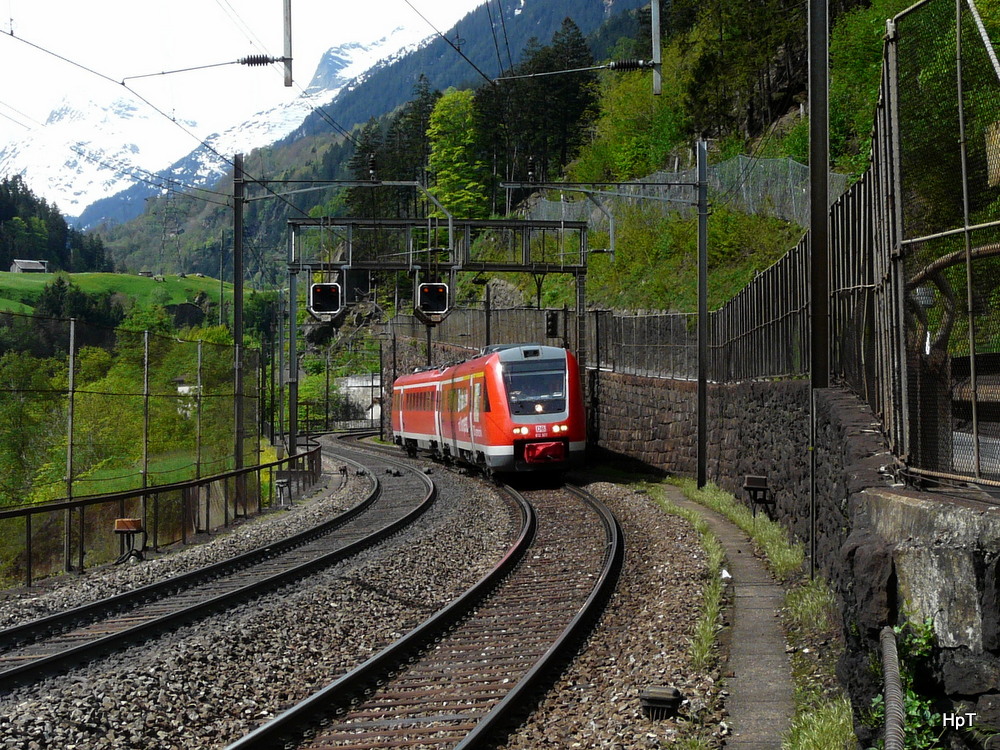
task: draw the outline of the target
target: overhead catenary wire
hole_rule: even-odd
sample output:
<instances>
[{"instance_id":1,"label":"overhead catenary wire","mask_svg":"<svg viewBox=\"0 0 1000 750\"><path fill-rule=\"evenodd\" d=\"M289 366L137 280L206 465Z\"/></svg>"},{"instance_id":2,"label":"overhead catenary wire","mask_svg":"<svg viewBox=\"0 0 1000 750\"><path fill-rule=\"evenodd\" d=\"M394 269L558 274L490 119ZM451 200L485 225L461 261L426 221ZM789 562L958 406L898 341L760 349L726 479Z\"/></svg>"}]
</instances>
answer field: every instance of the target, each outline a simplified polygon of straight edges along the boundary
<instances>
[{"instance_id":1,"label":"overhead catenary wire","mask_svg":"<svg viewBox=\"0 0 1000 750\"><path fill-rule=\"evenodd\" d=\"M245 34L249 43L263 52L265 57L269 58L269 63L285 62L287 58L270 56L266 46L256 35L228 0L216 0L216 4L230 17L236 27ZM359 145L351 132L332 117L323 107L312 105L310 109L347 140L356 146ZM304 98L309 95L297 81L292 81L295 87ZM279 74L284 78L284 71L280 70ZM250 58L243 58L248 61L254 56Z\"/></svg>"},{"instance_id":2,"label":"overhead catenary wire","mask_svg":"<svg viewBox=\"0 0 1000 750\"><path fill-rule=\"evenodd\" d=\"M487 0L485 6L489 19L490 27L497 58L498 66L498 73L502 74L504 69L503 61L501 55L495 22L494 21L490 4Z\"/></svg>"},{"instance_id":3,"label":"overhead catenary wire","mask_svg":"<svg viewBox=\"0 0 1000 750\"><path fill-rule=\"evenodd\" d=\"M635 71L654 67L654 62L638 59L627 59L609 62L605 64L578 68L536 72L532 73L498 77L492 82L526 79L583 72L602 70L627 71Z\"/></svg>"},{"instance_id":4,"label":"overhead catenary wire","mask_svg":"<svg viewBox=\"0 0 1000 750\"><path fill-rule=\"evenodd\" d=\"M514 65L513 62L507 30L503 6L502 5L501 0L496 0L499 11L499 13L508 63L508 69L512 69Z\"/></svg>"},{"instance_id":5,"label":"overhead catenary wire","mask_svg":"<svg viewBox=\"0 0 1000 750\"><path fill-rule=\"evenodd\" d=\"M208 142L200 138L176 118L167 113L133 88L128 85L94 69L22 37L14 35L12 31L6 35L30 47L107 81L123 87L138 99L186 133L223 162L235 169L233 160L220 152ZM249 182L261 184L265 190L283 202L290 208L305 217L308 213L275 192L252 176L244 172L244 178Z\"/></svg>"},{"instance_id":6,"label":"overhead catenary wire","mask_svg":"<svg viewBox=\"0 0 1000 750\"><path fill-rule=\"evenodd\" d=\"M439 30L416 8L410 0L403 1L423 20L433 29L435 33L457 52L484 80L493 85L494 80L488 76L467 56L463 53L458 45L457 45Z\"/></svg>"}]
</instances>

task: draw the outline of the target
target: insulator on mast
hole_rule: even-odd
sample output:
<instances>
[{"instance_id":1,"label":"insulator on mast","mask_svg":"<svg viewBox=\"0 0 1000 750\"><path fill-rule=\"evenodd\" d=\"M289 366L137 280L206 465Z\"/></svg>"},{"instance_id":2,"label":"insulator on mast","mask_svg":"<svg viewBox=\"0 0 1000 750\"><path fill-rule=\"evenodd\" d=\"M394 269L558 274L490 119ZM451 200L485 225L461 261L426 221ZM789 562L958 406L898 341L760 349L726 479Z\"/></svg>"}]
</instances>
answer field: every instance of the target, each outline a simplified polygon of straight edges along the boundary
<instances>
[{"instance_id":1,"label":"insulator on mast","mask_svg":"<svg viewBox=\"0 0 1000 750\"><path fill-rule=\"evenodd\" d=\"M652 62L639 59L624 59L626 60L613 61L607 65L608 70L627 71L634 71L654 66Z\"/></svg>"},{"instance_id":2,"label":"insulator on mast","mask_svg":"<svg viewBox=\"0 0 1000 750\"><path fill-rule=\"evenodd\" d=\"M278 59L265 55L252 55L240 59L238 62L241 64L251 66L265 66L278 61Z\"/></svg>"}]
</instances>

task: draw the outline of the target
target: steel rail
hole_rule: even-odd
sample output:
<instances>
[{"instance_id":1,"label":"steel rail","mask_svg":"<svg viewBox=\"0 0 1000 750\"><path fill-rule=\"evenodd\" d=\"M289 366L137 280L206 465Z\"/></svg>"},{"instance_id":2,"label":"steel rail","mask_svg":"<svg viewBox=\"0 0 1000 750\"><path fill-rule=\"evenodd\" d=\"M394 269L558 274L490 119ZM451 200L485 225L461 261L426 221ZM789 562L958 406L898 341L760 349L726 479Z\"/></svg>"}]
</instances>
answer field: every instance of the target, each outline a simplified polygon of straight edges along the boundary
<instances>
[{"instance_id":1,"label":"steel rail","mask_svg":"<svg viewBox=\"0 0 1000 750\"><path fill-rule=\"evenodd\" d=\"M578 487L567 485L569 491L589 504L599 515L604 525L607 536L607 551L604 565L596 583L584 605L545 654L495 707L481 719L473 730L456 746L456 750L469 750L483 746L510 717L512 713L527 702L531 694L550 671L551 667L563 658L585 633L597 613L603 609L603 604L612 594L624 561L624 538L620 525L610 509L591 495Z\"/></svg>"},{"instance_id":2,"label":"steel rail","mask_svg":"<svg viewBox=\"0 0 1000 750\"><path fill-rule=\"evenodd\" d=\"M66 670L74 665L111 653L127 645L154 637L184 624L223 610L337 563L388 538L421 516L436 500L436 487L430 479L419 472L406 467L428 489L424 498L403 516L371 533L344 546L245 585L121 630L60 651L54 654L29 660L0 672L0 690L40 680L47 675ZM376 488L373 495L347 511L354 519L381 497L381 483L372 475ZM276 545L271 544L252 552L258 555L256 562L261 563L277 557ZM158 598L163 598L165 591L177 590L177 581L172 578L153 585L158 590ZM134 591L133 608L146 602L139 597L140 591L147 591L149 587ZM298 543L282 551L286 553L307 542L299 539ZM192 588L190 574L179 577L189 581L188 590ZM336 523L336 528L343 527L351 518ZM221 575L215 575L199 583L220 579ZM249 566L245 563L229 571L245 569ZM292 538L297 538L315 531L309 530ZM119 609L123 600L120 595L116 598ZM400 466L406 464L386 459ZM327 529L327 535L337 529ZM72 610L64 616L77 612Z\"/></svg>"},{"instance_id":3,"label":"steel rail","mask_svg":"<svg viewBox=\"0 0 1000 750\"><path fill-rule=\"evenodd\" d=\"M537 520L534 510L520 494L509 490L521 510L521 528L517 539L494 568L461 595L401 638L386 647L372 658L239 740L227 746L226 750L264 750L280 746L285 737L299 733L302 727L318 716L328 713L368 687L381 680L412 654L425 648L450 627L465 616L488 595L517 564L531 545L537 526Z\"/></svg>"},{"instance_id":4,"label":"steel rail","mask_svg":"<svg viewBox=\"0 0 1000 750\"><path fill-rule=\"evenodd\" d=\"M532 547L538 523L535 510L523 496L509 487L503 487L521 509L522 525L518 538L492 570L466 592L405 636L387 647L371 659L229 746L225 750L261 750L292 742L322 717L344 709L359 695L386 680L417 652L426 650L457 623L464 619L490 595L501 588L501 584L514 570ZM576 646L584 628L602 606L613 589L624 558L624 546L621 530L613 515L603 504L577 488L566 488L578 497L582 497L598 514L604 526L606 541L602 569L583 604L555 640L498 703L477 719L475 725L457 747L469 749L480 746L510 719L511 713L521 707L557 662Z\"/></svg>"},{"instance_id":5,"label":"steel rail","mask_svg":"<svg viewBox=\"0 0 1000 750\"><path fill-rule=\"evenodd\" d=\"M381 484L373 476L374 486L370 494L361 501L333 519L279 541L206 566L78 607L0 630L0 650L4 650L50 636L56 633L124 611L132 607L150 602L184 589L234 572L307 543L330 532L367 509L380 496ZM358 468L364 468L361 464L351 461Z\"/></svg>"}]
</instances>

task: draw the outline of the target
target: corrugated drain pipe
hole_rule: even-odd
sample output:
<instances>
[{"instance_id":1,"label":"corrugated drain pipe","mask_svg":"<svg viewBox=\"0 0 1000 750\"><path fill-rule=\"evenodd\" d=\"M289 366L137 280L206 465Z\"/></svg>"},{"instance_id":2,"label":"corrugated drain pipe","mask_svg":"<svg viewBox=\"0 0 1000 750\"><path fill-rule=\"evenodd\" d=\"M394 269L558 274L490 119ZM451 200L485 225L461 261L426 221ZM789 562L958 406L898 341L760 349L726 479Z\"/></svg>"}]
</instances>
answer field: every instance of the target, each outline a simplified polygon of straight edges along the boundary
<instances>
[{"instance_id":1,"label":"corrugated drain pipe","mask_svg":"<svg viewBox=\"0 0 1000 750\"><path fill-rule=\"evenodd\" d=\"M880 636L884 682L884 702L885 706L884 743L885 750L903 750L905 734L905 715L898 658L894 630L887 626L882 629Z\"/></svg>"}]
</instances>

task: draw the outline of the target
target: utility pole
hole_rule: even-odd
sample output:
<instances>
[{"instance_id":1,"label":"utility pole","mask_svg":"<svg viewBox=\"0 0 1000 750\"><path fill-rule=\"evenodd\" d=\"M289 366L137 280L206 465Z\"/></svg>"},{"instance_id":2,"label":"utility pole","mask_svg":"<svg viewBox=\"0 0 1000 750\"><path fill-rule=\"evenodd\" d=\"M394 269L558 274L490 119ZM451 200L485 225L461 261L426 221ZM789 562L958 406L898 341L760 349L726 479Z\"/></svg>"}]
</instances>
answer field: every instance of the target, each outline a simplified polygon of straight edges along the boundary
<instances>
[{"instance_id":1,"label":"utility pole","mask_svg":"<svg viewBox=\"0 0 1000 750\"><path fill-rule=\"evenodd\" d=\"M708 211L707 188L707 141L699 140L697 144L697 163L698 183L697 187L698 205L698 308L697 331L698 356L697 379L697 488L702 489L707 481L707 388L708 340L707 281L707 225Z\"/></svg>"},{"instance_id":2,"label":"utility pole","mask_svg":"<svg viewBox=\"0 0 1000 750\"><path fill-rule=\"evenodd\" d=\"M662 91L662 69L661 50L660 27L660 0L652 0L651 5L652 68L653 72L653 95L661 95Z\"/></svg>"},{"instance_id":3,"label":"utility pole","mask_svg":"<svg viewBox=\"0 0 1000 750\"><path fill-rule=\"evenodd\" d=\"M810 327L810 427L809 442L810 464L810 578L815 577L816 557L816 516L817 448L816 409L817 391L829 387L829 246L829 227L828 168L829 160L828 83L828 0L809 0L809 58L810 202Z\"/></svg>"},{"instance_id":4,"label":"utility pole","mask_svg":"<svg viewBox=\"0 0 1000 750\"><path fill-rule=\"evenodd\" d=\"M292 67L292 41L291 18L291 0L284 0L284 55L283 59L284 67L284 86L289 87L293 86Z\"/></svg>"},{"instance_id":5,"label":"utility pole","mask_svg":"<svg viewBox=\"0 0 1000 750\"><path fill-rule=\"evenodd\" d=\"M233 335L234 341L234 403L235 441L234 469L238 472L243 468L244 438L243 368L242 364L243 352L243 222L244 188L243 153L237 153L234 158L234 199L233 203L234 241L233 259L234 291L233 297L234 313ZM245 477L237 473L237 493L236 504L242 496L244 503L244 515L246 515Z\"/></svg>"}]
</instances>

